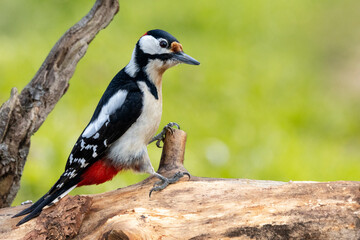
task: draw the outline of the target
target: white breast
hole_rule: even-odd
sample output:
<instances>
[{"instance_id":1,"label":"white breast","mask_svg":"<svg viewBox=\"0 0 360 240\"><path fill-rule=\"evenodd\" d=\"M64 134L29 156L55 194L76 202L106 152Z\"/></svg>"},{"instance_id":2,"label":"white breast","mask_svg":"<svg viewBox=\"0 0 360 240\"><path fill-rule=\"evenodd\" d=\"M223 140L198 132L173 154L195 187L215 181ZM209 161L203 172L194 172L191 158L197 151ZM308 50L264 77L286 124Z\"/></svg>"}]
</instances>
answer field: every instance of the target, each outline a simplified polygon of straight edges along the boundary
<instances>
[{"instance_id":1,"label":"white breast","mask_svg":"<svg viewBox=\"0 0 360 240\"><path fill-rule=\"evenodd\" d=\"M158 90L159 99L155 99L155 98L150 92L147 86L144 82L138 82L139 87L143 93L143 106L142 113L134 124L126 131L124 135L119 138L111 147L109 151L109 158L113 160L117 165L124 167L130 166L132 160L141 158L145 153L147 157L147 150L146 146L155 134L159 126L161 120L162 110L162 104L161 89Z\"/></svg>"}]
</instances>

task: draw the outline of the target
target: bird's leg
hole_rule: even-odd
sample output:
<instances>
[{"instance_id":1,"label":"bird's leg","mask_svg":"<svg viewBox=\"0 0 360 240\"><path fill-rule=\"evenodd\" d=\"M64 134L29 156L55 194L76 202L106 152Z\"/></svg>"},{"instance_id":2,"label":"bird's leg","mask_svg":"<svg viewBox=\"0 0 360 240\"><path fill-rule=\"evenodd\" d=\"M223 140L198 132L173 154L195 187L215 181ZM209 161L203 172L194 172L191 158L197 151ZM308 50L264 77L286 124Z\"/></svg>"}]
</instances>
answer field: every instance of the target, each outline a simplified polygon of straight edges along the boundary
<instances>
[{"instance_id":1,"label":"bird's leg","mask_svg":"<svg viewBox=\"0 0 360 240\"><path fill-rule=\"evenodd\" d=\"M153 143L152 142L156 141L156 146L161 149L160 142L164 140L165 138L166 131L170 131L172 134L174 130L171 128L175 126L179 129L180 129L180 127L177 123L173 122L171 122L167 124L160 133L153 137L151 141L147 144Z\"/></svg>"},{"instance_id":2,"label":"bird's leg","mask_svg":"<svg viewBox=\"0 0 360 240\"><path fill-rule=\"evenodd\" d=\"M171 178L167 178L157 173L154 173L154 177L155 176L161 180L157 182L155 182L154 187L150 190L149 195L150 198L152 193L154 191L159 191L164 189L170 184L171 184L175 183L185 175L187 175L190 180L190 174L187 172L178 172Z\"/></svg>"}]
</instances>

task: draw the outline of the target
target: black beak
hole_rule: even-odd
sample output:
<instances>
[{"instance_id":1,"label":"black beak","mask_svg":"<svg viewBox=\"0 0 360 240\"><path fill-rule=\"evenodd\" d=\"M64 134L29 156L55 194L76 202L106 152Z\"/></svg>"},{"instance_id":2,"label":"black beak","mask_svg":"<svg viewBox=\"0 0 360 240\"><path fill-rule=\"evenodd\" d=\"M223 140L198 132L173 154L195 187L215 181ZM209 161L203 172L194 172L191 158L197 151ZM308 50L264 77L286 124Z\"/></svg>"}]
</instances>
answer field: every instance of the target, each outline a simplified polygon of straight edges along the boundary
<instances>
[{"instance_id":1,"label":"black beak","mask_svg":"<svg viewBox=\"0 0 360 240\"><path fill-rule=\"evenodd\" d=\"M172 58L182 63L193 65L198 65L201 63L199 62L190 56L181 51L178 52L174 53L173 52L173 56Z\"/></svg>"}]
</instances>

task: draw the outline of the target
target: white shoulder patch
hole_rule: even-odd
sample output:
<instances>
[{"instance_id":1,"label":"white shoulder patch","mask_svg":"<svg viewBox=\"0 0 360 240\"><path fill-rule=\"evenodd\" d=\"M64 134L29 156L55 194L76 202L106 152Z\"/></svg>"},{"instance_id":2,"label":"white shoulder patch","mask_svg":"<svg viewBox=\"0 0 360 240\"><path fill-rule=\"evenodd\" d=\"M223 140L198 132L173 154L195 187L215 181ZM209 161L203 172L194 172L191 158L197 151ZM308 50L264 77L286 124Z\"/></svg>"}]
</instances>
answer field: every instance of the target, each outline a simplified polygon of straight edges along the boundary
<instances>
[{"instance_id":1,"label":"white shoulder patch","mask_svg":"<svg viewBox=\"0 0 360 240\"><path fill-rule=\"evenodd\" d=\"M113 114L115 111L121 107L125 100L128 92L125 90L119 90L117 93L112 96L109 100L102 108L97 118L89 124L87 128L83 131L82 137L87 138L89 138L96 134L101 127L109 121L109 115Z\"/></svg>"}]
</instances>

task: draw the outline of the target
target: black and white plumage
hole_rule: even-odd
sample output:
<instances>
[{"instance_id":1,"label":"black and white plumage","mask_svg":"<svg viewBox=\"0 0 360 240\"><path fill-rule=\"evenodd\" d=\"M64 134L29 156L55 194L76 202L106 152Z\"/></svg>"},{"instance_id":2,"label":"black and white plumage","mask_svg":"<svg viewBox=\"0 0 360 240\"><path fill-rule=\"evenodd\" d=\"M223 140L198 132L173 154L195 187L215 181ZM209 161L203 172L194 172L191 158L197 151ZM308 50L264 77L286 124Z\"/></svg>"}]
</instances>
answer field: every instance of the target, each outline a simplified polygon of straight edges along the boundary
<instances>
[{"instance_id":1,"label":"black and white plumage","mask_svg":"<svg viewBox=\"0 0 360 240\"><path fill-rule=\"evenodd\" d=\"M169 180L155 172L148 155L147 146L156 133L160 123L162 112L162 75L165 70L180 63L196 65L200 63L184 53L178 40L168 33L161 30L151 30L142 36L137 43L133 52L129 64L118 73L112 80L101 98L89 123L76 142L68 158L64 172L50 190L33 205L17 214L13 217L29 214L16 225L20 225L39 215L43 208L56 202L76 187L86 185L99 184L112 179L120 170L129 169L154 175L169 184ZM159 187L154 190L163 189Z\"/></svg>"}]
</instances>

